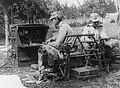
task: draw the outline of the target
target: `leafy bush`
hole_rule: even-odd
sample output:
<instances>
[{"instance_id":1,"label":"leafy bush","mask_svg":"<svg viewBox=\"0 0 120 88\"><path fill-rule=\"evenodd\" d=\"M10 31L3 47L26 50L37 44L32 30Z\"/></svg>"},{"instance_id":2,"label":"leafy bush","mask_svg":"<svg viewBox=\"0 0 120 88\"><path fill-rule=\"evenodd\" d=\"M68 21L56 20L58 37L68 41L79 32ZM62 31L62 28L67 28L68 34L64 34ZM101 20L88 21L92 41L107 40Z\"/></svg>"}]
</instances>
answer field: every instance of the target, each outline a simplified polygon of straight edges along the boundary
<instances>
[{"instance_id":1,"label":"leafy bush","mask_svg":"<svg viewBox=\"0 0 120 88\"><path fill-rule=\"evenodd\" d=\"M68 24L72 27L81 27L86 25L88 23L86 21L82 22L77 22L76 20L75 22Z\"/></svg>"},{"instance_id":2,"label":"leafy bush","mask_svg":"<svg viewBox=\"0 0 120 88\"><path fill-rule=\"evenodd\" d=\"M68 24L72 27L80 27L81 25L82 24L78 22L75 22Z\"/></svg>"},{"instance_id":3,"label":"leafy bush","mask_svg":"<svg viewBox=\"0 0 120 88\"><path fill-rule=\"evenodd\" d=\"M115 20L112 19L110 22L111 23L115 23Z\"/></svg>"},{"instance_id":4,"label":"leafy bush","mask_svg":"<svg viewBox=\"0 0 120 88\"><path fill-rule=\"evenodd\" d=\"M1 33L0 34L0 39L5 39L5 34Z\"/></svg>"}]
</instances>

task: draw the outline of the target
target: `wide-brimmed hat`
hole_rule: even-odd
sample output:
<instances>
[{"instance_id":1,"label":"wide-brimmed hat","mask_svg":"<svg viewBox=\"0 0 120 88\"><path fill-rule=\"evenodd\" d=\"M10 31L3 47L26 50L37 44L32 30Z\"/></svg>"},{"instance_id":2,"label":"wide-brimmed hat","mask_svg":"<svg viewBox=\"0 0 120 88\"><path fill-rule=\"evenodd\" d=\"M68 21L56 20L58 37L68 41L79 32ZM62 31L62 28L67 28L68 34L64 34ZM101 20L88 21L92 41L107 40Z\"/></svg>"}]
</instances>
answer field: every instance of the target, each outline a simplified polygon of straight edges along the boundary
<instances>
[{"instance_id":1,"label":"wide-brimmed hat","mask_svg":"<svg viewBox=\"0 0 120 88\"><path fill-rule=\"evenodd\" d=\"M53 12L52 14L51 12L51 17L49 19L51 20L55 18L62 18L64 16L59 12Z\"/></svg>"},{"instance_id":2,"label":"wide-brimmed hat","mask_svg":"<svg viewBox=\"0 0 120 88\"><path fill-rule=\"evenodd\" d=\"M91 16L89 17L92 22L96 22L101 20L101 16L97 13L93 13L89 15Z\"/></svg>"}]
</instances>

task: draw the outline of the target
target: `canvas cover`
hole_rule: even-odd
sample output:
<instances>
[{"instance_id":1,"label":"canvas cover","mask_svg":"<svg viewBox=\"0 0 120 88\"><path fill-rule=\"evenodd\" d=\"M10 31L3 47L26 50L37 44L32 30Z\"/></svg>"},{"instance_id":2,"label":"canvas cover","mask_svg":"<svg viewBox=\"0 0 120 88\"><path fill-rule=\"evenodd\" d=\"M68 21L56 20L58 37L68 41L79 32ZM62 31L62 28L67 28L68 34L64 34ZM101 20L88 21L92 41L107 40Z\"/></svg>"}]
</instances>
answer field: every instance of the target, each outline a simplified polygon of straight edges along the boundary
<instances>
[{"instance_id":1,"label":"canvas cover","mask_svg":"<svg viewBox=\"0 0 120 88\"><path fill-rule=\"evenodd\" d=\"M20 76L14 75L0 75L0 88L27 88L24 86L23 85L19 77Z\"/></svg>"}]
</instances>

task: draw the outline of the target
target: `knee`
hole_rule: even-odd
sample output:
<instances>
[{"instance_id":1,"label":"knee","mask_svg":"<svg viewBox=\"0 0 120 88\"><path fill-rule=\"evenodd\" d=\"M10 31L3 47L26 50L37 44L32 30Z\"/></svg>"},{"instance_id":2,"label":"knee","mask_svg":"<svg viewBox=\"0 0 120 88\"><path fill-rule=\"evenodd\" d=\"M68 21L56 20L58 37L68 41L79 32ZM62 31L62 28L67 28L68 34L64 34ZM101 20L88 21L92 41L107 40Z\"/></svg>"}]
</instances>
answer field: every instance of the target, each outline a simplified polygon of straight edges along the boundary
<instances>
[{"instance_id":1,"label":"knee","mask_svg":"<svg viewBox=\"0 0 120 88\"><path fill-rule=\"evenodd\" d=\"M119 47L119 41L116 39L112 39L106 42L105 43L105 44L110 46L112 48Z\"/></svg>"}]
</instances>

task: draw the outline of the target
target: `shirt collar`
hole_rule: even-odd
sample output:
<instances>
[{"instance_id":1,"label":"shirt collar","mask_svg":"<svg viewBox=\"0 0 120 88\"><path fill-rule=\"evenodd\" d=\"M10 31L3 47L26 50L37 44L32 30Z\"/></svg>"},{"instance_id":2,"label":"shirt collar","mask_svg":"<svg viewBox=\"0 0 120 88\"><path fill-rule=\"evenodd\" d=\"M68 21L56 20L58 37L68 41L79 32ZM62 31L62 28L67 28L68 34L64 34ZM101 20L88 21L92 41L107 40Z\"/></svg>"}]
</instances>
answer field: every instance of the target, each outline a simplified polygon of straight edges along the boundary
<instances>
[{"instance_id":1,"label":"shirt collar","mask_svg":"<svg viewBox=\"0 0 120 88\"><path fill-rule=\"evenodd\" d=\"M62 26L64 22L62 20L59 24L59 27L63 27Z\"/></svg>"}]
</instances>

